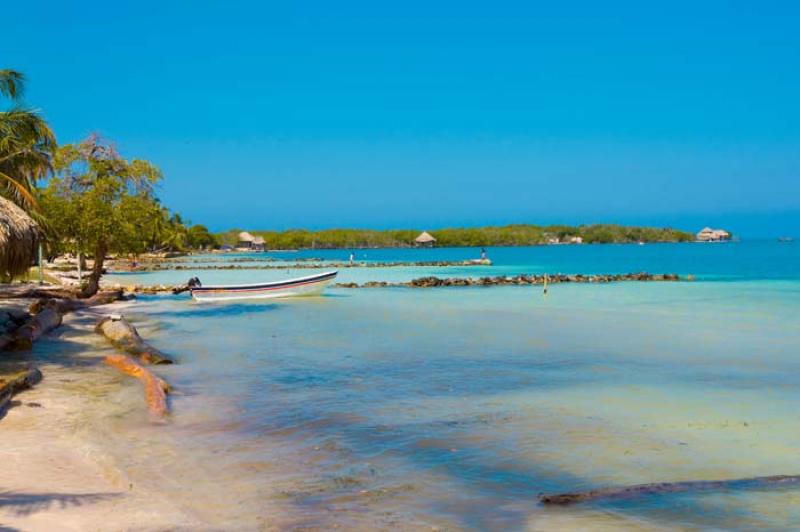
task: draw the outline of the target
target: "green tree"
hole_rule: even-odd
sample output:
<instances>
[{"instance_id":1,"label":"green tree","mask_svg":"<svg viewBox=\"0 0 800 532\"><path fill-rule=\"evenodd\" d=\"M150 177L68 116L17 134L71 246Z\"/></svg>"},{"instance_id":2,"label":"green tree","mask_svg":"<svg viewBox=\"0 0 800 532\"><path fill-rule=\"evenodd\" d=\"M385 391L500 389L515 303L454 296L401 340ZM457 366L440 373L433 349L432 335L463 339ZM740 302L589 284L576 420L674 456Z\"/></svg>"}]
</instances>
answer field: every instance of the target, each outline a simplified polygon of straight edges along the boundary
<instances>
[{"instance_id":1,"label":"green tree","mask_svg":"<svg viewBox=\"0 0 800 532\"><path fill-rule=\"evenodd\" d=\"M191 248L196 249L214 248L218 246L217 240L209 231L206 226L197 224L190 227L188 231L188 243Z\"/></svg>"},{"instance_id":2,"label":"green tree","mask_svg":"<svg viewBox=\"0 0 800 532\"><path fill-rule=\"evenodd\" d=\"M166 226L166 230L162 242L165 248L171 251L181 251L189 247L189 231L179 214L175 213L168 217Z\"/></svg>"},{"instance_id":3,"label":"green tree","mask_svg":"<svg viewBox=\"0 0 800 532\"><path fill-rule=\"evenodd\" d=\"M111 144L94 135L80 143L66 145L59 149L55 158L55 174L41 196L42 209L51 222L61 247L73 246L78 252L88 252L93 255L94 264L82 293L85 298L98 292L105 258L108 253L138 253L144 251L152 227L161 213L152 188L161 178L160 170L148 161L134 159L129 161L121 157Z\"/></svg>"},{"instance_id":4,"label":"green tree","mask_svg":"<svg viewBox=\"0 0 800 532\"><path fill-rule=\"evenodd\" d=\"M24 92L25 78L20 72L5 69L0 71L0 96L10 99L12 107L4 111L0 111L0 194L13 201L30 212L36 210L36 201L34 192L37 182L49 175L52 169L52 159L56 144L55 136L46 121L36 112L21 106L20 102Z\"/></svg>"}]
</instances>

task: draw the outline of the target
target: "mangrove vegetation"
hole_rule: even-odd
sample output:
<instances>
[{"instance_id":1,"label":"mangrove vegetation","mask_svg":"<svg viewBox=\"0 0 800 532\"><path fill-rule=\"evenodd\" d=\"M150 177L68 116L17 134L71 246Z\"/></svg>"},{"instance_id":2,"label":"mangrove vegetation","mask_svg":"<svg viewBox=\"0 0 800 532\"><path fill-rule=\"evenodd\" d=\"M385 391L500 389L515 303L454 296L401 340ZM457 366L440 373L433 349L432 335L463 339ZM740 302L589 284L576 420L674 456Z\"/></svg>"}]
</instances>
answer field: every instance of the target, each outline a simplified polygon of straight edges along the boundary
<instances>
[{"instance_id":1,"label":"mangrove vegetation","mask_svg":"<svg viewBox=\"0 0 800 532\"><path fill-rule=\"evenodd\" d=\"M578 226L558 225L543 226L527 224L501 226L447 228L430 231L436 239L437 247L527 246L554 243L624 243L647 242L684 242L694 240L694 235L677 229L626 226L611 224L582 225ZM272 249L309 249L410 247L414 245L414 240L420 233L420 229L380 230L352 229L331 229L316 231L293 229L284 231L250 231L254 235L263 237L268 247ZM239 228L217 234L219 244L236 246Z\"/></svg>"}]
</instances>

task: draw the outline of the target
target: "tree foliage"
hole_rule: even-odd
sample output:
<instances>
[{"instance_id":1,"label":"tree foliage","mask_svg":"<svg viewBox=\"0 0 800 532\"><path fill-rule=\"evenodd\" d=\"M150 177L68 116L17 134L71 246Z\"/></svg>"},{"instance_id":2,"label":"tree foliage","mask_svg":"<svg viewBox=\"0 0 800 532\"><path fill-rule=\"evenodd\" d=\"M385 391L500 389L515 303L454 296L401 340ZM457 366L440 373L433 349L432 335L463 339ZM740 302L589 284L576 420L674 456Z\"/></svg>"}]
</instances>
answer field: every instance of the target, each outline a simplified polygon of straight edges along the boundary
<instances>
[{"instance_id":1,"label":"tree foliage","mask_svg":"<svg viewBox=\"0 0 800 532\"><path fill-rule=\"evenodd\" d=\"M203 225L193 225L188 229L187 240L188 246L193 249L213 249L219 245L215 236L211 234L207 227Z\"/></svg>"},{"instance_id":2,"label":"tree foliage","mask_svg":"<svg viewBox=\"0 0 800 532\"><path fill-rule=\"evenodd\" d=\"M25 78L20 72L6 69L0 71L0 95L10 100L12 107L4 111L0 111L0 195L6 197L30 212L37 210L34 190L38 181L48 176L52 169L52 158L56 145L55 136L46 121L36 112L21 106L21 98L24 92Z\"/></svg>"},{"instance_id":3,"label":"tree foliage","mask_svg":"<svg viewBox=\"0 0 800 532\"><path fill-rule=\"evenodd\" d=\"M140 159L128 160L119 155L113 145L94 134L80 143L65 145L57 151L54 161L55 174L38 196L43 214L48 221L51 234L48 244L50 257L68 252L88 254L96 259L84 293L90 295L97 290L104 260L107 254L134 256L147 252L180 251L192 247L214 246L216 241L204 226L188 227L180 215L172 213L160 203L155 194L155 188L162 178L161 171L150 162Z\"/></svg>"},{"instance_id":4,"label":"tree foliage","mask_svg":"<svg viewBox=\"0 0 800 532\"><path fill-rule=\"evenodd\" d=\"M89 252L96 259L84 295L92 295L97 291L106 253L136 253L144 250L142 235L160 213L153 192L154 185L162 178L159 169L145 160L126 160L119 155L111 144L93 135L80 143L66 145L59 149L55 158L55 174L42 194L42 209L49 222L57 243L62 247L70 246L79 252Z\"/></svg>"},{"instance_id":5,"label":"tree foliage","mask_svg":"<svg viewBox=\"0 0 800 532\"><path fill-rule=\"evenodd\" d=\"M672 242L691 241L695 237L688 233L668 228L633 227L605 224L573 226L563 225L540 226L527 224L458 228L448 228L432 231L438 246L448 247L523 246L545 244L551 239L557 239L562 242L567 241L572 237L579 237L586 243ZM255 235L263 236L270 249L333 248L364 248L409 247L414 245L414 239L420 234L421 230L391 230L333 229L314 231L294 229L280 232L272 231L251 231ZM218 234L219 243L235 246L239 229Z\"/></svg>"}]
</instances>

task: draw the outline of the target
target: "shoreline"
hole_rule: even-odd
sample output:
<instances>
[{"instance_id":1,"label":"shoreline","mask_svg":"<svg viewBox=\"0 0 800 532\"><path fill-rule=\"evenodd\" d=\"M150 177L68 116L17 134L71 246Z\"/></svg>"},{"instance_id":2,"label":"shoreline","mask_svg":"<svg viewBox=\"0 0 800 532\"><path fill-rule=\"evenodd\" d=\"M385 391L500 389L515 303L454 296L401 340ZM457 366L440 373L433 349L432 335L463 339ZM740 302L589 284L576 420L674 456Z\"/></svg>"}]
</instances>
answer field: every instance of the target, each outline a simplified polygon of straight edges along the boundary
<instances>
[{"instance_id":1,"label":"shoreline","mask_svg":"<svg viewBox=\"0 0 800 532\"><path fill-rule=\"evenodd\" d=\"M32 531L72 530L79 531L130 530L134 523L137 530L201 530L243 527L264 530L278 530L281 522L290 523L289 516L269 500L260 502L269 524L252 516L240 521L237 513L238 493L227 493L223 485L217 486L212 477L228 473L213 464L214 450L197 441L187 442L180 436L205 420L205 409L225 410L231 408L224 397L216 398L207 391L195 394L188 389L179 392L186 403L179 415L156 421L147 411L140 382L103 363L106 355L118 352L105 338L94 331L96 322L110 313L136 313L135 299L84 309L66 315L61 326L35 343L32 352L6 354L0 361L0 373L9 365L35 363L45 378L34 387L15 395L9 407L1 413L3 480L0 493L0 527ZM194 474L197 460L208 465L200 476L203 481L202 491L187 493L182 485L185 474ZM160 326L157 320L134 321L145 331Z\"/></svg>"},{"instance_id":2,"label":"shoreline","mask_svg":"<svg viewBox=\"0 0 800 532\"><path fill-rule=\"evenodd\" d=\"M129 475L95 436L96 429L129 407L117 401L115 397L130 390L132 384L103 364L103 357L110 349L93 330L94 322L105 313L126 309L128 303L120 302L75 312L65 316L64 323L56 332L41 339L31 352L4 357L2 366L16 362L5 359L34 360L45 376L42 382L16 396L2 418L4 468L2 492L0 496L0 524L24 530L82 530L127 529L133 521L143 529L159 528L168 523L182 526L196 521L189 515L180 512L148 489L136 489Z\"/></svg>"}]
</instances>

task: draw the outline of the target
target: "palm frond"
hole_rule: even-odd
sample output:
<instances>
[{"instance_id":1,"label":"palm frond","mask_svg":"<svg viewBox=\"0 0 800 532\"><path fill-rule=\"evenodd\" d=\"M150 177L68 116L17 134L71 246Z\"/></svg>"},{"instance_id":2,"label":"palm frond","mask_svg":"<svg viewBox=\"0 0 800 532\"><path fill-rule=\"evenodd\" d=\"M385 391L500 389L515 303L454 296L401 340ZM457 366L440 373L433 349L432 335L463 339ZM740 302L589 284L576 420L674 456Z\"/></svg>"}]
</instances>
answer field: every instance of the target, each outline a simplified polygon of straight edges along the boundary
<instances>
[{"instance_id":1,"label":"palm frond","mask_svg":"<svg viewBox=\"0 0 800 532\"><path fill-rule=\"evenodd\" d=\"M18 180L11 177L1 171L0 172L0 182L4 188L6 188L12 198L16 200L15 203L19 203L22 206L34 210L38 208L38 203L31 190Z\"/></svg>"},{"instance_id":2,"label":"palm frond","mask_svg":"<svg viewBox=\"0 0 800 532\"><path fill-rule=\"evenodd\" d=\"M18 101L24 93L25 79L24 75L20 72L9 69L0 69L0 94L13 100Z\"/></svg>"},{"instance_id":3,"label":"palm frond","mask_svg":"<svg viewBox=\"0 0 800 532\"><path fill-rule=\"evenodd\" d=\"M0 112L0 194L10 199L30 212L39 208L33 193L38 182L50 175L53 169L52 160L56 144L55 136L47 123L36 111L15 107L8 111Z\"/></svg>"}]
</instances>

